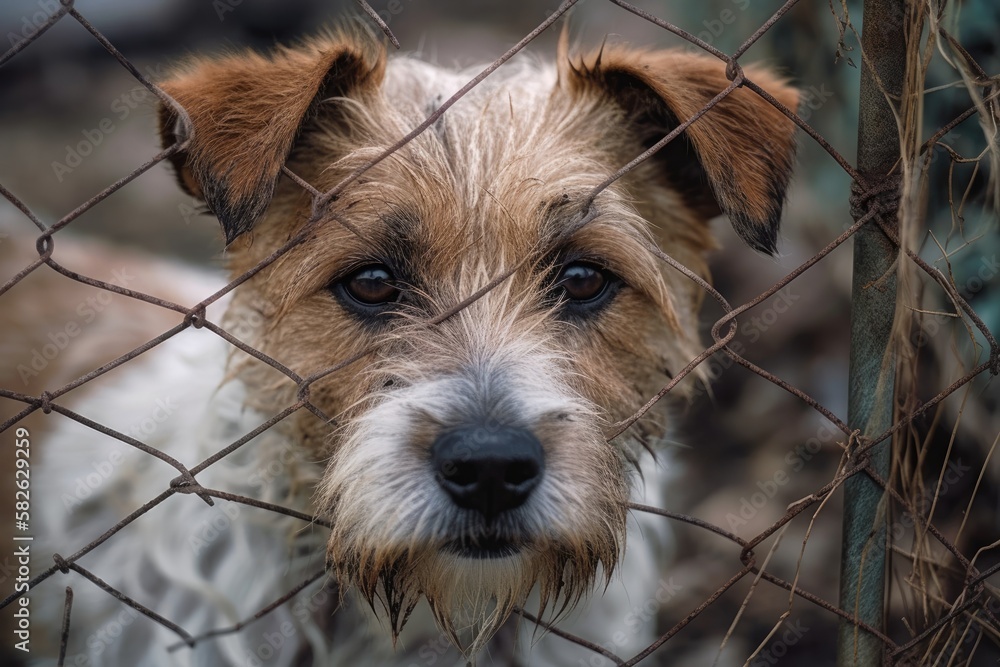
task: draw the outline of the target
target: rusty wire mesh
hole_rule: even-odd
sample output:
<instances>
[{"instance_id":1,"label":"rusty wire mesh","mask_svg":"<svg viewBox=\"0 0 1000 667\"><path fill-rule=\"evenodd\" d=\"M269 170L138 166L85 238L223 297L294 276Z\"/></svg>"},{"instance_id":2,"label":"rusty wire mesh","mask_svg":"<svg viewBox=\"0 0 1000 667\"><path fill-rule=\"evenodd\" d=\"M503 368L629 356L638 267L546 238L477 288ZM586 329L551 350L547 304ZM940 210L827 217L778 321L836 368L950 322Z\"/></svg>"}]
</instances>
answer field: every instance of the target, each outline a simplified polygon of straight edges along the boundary
<instances>
[{"instance_id":1,"label":"rusty wire mesh","mask_svg":"<svg viewBox=\"0 0 1000 667\"><path fill-rule=\"evenodd\" d=\"M843 440L844 459L835 477L812 494L790 505L784 515L750 540L698 518L655 507L631 505L633 511L651 513L707 531L734 545L732 575L646 649L634 656L618 656L597 643L551 626L551 632L590 649L618 665L636 665L655 653L736 584L746 578L790 592L788 609L796 596L876 637L883 644L888 664L916 664L943 635L1000 637L1000 601L995 583L1000 564L983 569L935 526L896 484L871 471L867 454L877 445L903 433L920 418L932 413L944 400L979 377L1000 372L1000 348L990 330L957 289L952 278L931 265L905 244L900 249L926 279L936 284L955 308L954 316L979 332L988 346L988 357L924 403L907 402L891 427L875 437L864 437L814 398L740 355L728 345L737 333L736 318L770 298L846 242L864 225L877 224L898 244L892 221L896 212L880 195L900 189L898 172L879 182L864 182L852 165L793 109L786 108L743 73L739 59L800 0L788 0L732 54L724 53L696 36L622 0L608 1L726 62L729 85L700 110L593 190L578 225L585 225L594 216L589 205L597 194L670 142L740 86L752 90L794 122L840 166L854 182L859 213L853 225L757 297L736 307L706 281L659 249L650 249L663 261L692 280L719 304L725 314L710 328L713 341L633 416L617 424L609 442L626 432L647 411L711 356L721 354L796 397L835 426ZM321 192L286 168L283 175L297 183L312 200L312 217L302 230L258 265L192 307L73 272L52 259L56 236L77 218L167 158L186 149L189 140L168 147L49 226L1 184L0 191L38 230L37 257L0 288L0 297L43 266L76 281L182 314L183 322L120 357L63 386L30 396L0 387L0 395L25 406L0 426L0 432L8 431L33 412L55 412L170 464L178 476L161 492L77 552L53 558L56 562L30 580L31 589L57 574L73 572L177 635L179 642L192 647L209 637L237 631L283 604L325 574L322 569L262 609L246 610L245 622L196 635L129 596L129 591L116 590L77 562L156 506L179 494L195 494L211 505L215 497L326 525L325 519L250 498L200 486L197 475L297 411L308 410L326 422L331 418L310 402L310 386L331 373L358 362L370 349L306 378L243 342L207 318L206 309L302 242L316 224L329 216L327 205L365 172L431 126L464 95L561 18L577 1L567 0L541 24L464 86L408 134L327 192ZM187 328L204 328L290 379L298 386L298 400L212 456L191 467L129 435L90 420L60 404L60 397L149 351ZM895 507L911 516L918 531L933 538L951 557L952 597L939 601L939 611L905 637L894 637L856 619L854 613L808 591L808 582L777 577L764 567L769 556L758 549L807 510L817 512L846 479L858 475L869 475L889 495ZM60 7L37 32L0 56L1 67L60 21L77 21L143 86L173 110L193 135L186 111L149 80L75 8L73 0L63 0ZM997 82L971 60L967 64L978 73L985 108L996 117ZM505 280L517 269L517 265L435 318L442 322ZM984 109L972 106L929 138L921 149L928 155L955 126ZM63 628L63 653L72 627L72 589L67 587ZM391 31L364 2L365 9L395 44ZM935 26L943 39L954 41L941 26ZM775 620L774 631L779 630L788 613ZM964 158L946 146L954 163ZM517 612L530 621L539 622L524 609ZM16 599L17 593L1 601L4 607ZM746 662L762 651L766 638Z\"/></svg>"}]
</instances>

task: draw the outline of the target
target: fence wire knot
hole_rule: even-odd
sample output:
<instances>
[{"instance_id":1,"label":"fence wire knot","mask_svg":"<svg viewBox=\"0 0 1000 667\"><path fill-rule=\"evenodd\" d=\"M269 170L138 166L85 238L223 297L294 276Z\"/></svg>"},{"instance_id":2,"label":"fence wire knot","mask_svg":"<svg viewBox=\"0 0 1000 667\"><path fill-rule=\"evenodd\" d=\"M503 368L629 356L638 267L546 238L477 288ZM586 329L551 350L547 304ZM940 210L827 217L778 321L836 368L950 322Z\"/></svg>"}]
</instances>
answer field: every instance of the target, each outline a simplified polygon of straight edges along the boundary
<instances>
[{"instance_id":1,"label":"fence wire knot","mask_svg":"<svg viewBox=\"0 0 1000 667\"><path fill-rule=\"evenodd\" d=\"M742 68L736 59L732 59L728 61L725 72L727 79L732 82L737 82L737 86L743 86L745 82L745 76Z\"/></svg>"},{"instance_id":2,"label":"fence wire knot","mask_svg":"<svg viewBox=\"0 0 1000 667\"><path fill-rule=\"evenodd\" d=\"M41 259L46 260L50 259L54 249L54 242L50 230L39 237L36 242L36 249Z\"/></svg>"},{"instance_id":3,"label":"fence wire knot","mask_svg":"<svg viewBox=\"0 0 1000 667\"><path fill-rule=\"evenodd\" d=\"M185 324L186 324L196 329L201 329L204 325L206 321L206 311L204 306L199 308L188 313L185 317Z\"/></svg>"},{"instance_id":4,"label":"fence wire knot","mask_svg":"<svg viewBox=\"0 0 1000 667\"><path fill-rule=\"evenodd\" d=\"M855 179L852 183L849 201L852 218L856 221L876 219L884 229L888 223L890 229L895 229L895 215L898 210L901 198L902 175L898 173L892 173L875 180L871 185Z\"/></svg>"},{"instance_id":5,"label":"fence wire knot","mask_svg":"<svg viewBox=\"0 0 1000 667\"><path fill-rule=\"evenodd\" d=\"M304 404L310 404L310 389L311 383L309 380L305 380L299 384L297 392L297 399Z\"/></svg>"},{"instance_id":6,"label":"fence wire knot","mask_svg":"<svg viewBox=\"0 0 1000 667\"><path fill-rule=\"evenodd\" d=\"M198 483L190 472L186 472L171 480L169 484L170 488L185 493L189 493L199 486Z\"/></svg>"},{"instance_id":7,"label":"fence wire knot","mask_svg":"<svg viewBox=\"0 0 1000 667\"><path fill-rule=\"evenodd\" d=\"M858 455L860 449L862 454L867 451L866 445L870 444L871 440L861 434L861 429L855 429L849 434L848 441L845 448L845 452L848 459L853 459Z\"/></svg>"},{"instance_id":8,"label":"fence wire knot","mask_svg":"<svg viewBox=\"0 0 1000 667\"><path fill-rule=\"evenodd\" d=\"M56 565L60 572L67 575L70 571L69 563L58 553L54 553L52 557Z\"/></svg>"}]
</instances>

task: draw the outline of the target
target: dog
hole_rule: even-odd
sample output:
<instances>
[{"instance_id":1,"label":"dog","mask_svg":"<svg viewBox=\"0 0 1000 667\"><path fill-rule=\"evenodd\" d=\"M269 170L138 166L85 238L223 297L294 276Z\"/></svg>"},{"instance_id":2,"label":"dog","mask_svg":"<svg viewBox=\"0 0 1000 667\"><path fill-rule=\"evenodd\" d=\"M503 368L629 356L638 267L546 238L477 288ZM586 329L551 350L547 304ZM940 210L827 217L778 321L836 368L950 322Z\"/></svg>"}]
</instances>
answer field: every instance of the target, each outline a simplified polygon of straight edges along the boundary
<instances>
[{"instance_id":1,"label":"dog","mask_svg":"<svg viewBox=\"0 0 1000 667\"><path fill-rule=\"evenodd\" d=\"M162 492L173 494L78 559L78 564L147 609L199 639L185 647L179 634L73 573L53 576L34 590L31 600L54 633L62 619L63 583L75 588L66 665L266 665L597 664L606 658L523 620L526 612L629 658L657 638L656 618L635 615L647 598L664 603L671 541L665 519L628 511L630 500L661 506L669 472L654 452L674 420L660 408L609 441L608 436L704 349L697 332L702 288L657 257L656 248L707 279L707 253L716 247L708 220L724 212L750 247L771 254L794 159L795 124L754 92L739 87L642 164L596 191L613 173L688 119L731 84L724 63L704 55L606 44L590 55L571 55L563 38L555 63L522 57L500 67L409 142L383 155L473 76L407 56L389 58L375 40L344 31L321 35L266 55L244 52L191 60L158 85L179 105L160 104L160 132L180 186L219 219L227 242L225 262L236 291L188 319L191 326L133 360L79 401L76 411L199 471L187 479L160 458L65 419L47 433L37 503L47 551L68 557ZM794 111L799 93L767 67L747 66L744 75ZM190 271L171 288L185 306L198 303L222 285ZM100 479L90 493L73 495L74 482L96 472ZM250 619L262 609L268 612L235 632L199 637ZM257 507L212 495L208 490L255 499ZM670 393L682 401L692 384L685 382ZM334 197L318 196L347 181ZM218 321L228 340L207 324Z\"/></svg>"}]
</instances>

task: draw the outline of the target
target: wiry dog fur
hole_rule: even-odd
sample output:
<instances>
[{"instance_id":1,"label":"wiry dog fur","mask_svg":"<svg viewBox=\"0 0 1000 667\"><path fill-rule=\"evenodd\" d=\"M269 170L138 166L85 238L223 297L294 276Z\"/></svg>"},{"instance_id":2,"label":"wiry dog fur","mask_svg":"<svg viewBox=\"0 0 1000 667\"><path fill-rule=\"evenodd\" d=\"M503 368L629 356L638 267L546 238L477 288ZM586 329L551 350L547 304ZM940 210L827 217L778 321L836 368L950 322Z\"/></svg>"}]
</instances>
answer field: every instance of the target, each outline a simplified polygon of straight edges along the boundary
<instances>
[{"instance_id":1,"label":"wiry dog fur","mask_svg":"<svg viewBox=\"0 0 1000 667\"><path fill-rule=\"evenodd\" d=\"M660 479L646 451L669 425L664 418L644 420L609 445L609 426L630 415L702 349L696 332L700 290L649 252L654 245L703 276L712 239L706 220L723 211L753 248L773 252L780 210L793 159L793 124L753 92L740 88L644 164L586 203L594 187L729 86L724 64L705 56L608 46L587 57L570 57L563 48L555 65L523 59L504 66L457 102L437 123L360 176L324 209L300 242L236 291L223 324L232 327L252 316L267 322L240 338L304 378L329 371L308 388L308 398L333 424L302 409L198 477L203 485L252 496L247 472L281 461L281 482L267 486L266 499L329 519L333 530L301 532L301 521L256 511L223 541L200 553L172 556L170 550L210 508L191 496L144 540L124 532L93 552L93 568L137 558L151 570L133 573L148 606L192 630L221 626L250 614L315 568L319 546L343 591L357 590L389 624L372 638L355 611L320 609L304 621L281 609L262 623L292 622L299 631L269 664L295 664L308 654L316 664L411 664L415 643L387 650L410 616L426 631L424 600L441 632L473 658L528 598L548 617L592 596L568 621L582 632L625 615L631 603L612 576L626 552L623 573L635 599L660 575L639 534L626 545L627 504L641 470L648 488ZM282 172L283 165L324 193L408 133L470 77L408 57L389 58L365 39L336 34L265 56L247 53L195 60L161 85L189 113L190 128L166 105L160 113L164 144L188 140L187 150L172 157L180 182L220 219L229 242L226 261L232 277L251 269L301 232L314 213L310 196ZM155 437L164 449L191 466L299 399L299 387L266 365L240 357L227 364L225 345L214 341L178 353L202 367L187 402L205 413ZM527 430L542 444L545 471L525 503L488 520L450 501L427 460L436 438L469 425ZM347 309L336 291L358 266L390 266L403 296L391 316L368 321ZM614 278L613 293L591 312L570 311L553 280L562 267L575 261L597 266ZM170 655L199 664L243 664L258 642L248 631ZM254 558L258 550L286 553L288 576L255 585L242 581L236 560ZM95 509L85 526L49 507L50 526L93 539L110 516ZM766 69L747 67L746 75L794 110L798 94ZM83 637L117 611L104 597L72 626ZM501 539L510 549L496 558L471 558L448 547ZM131 665L153 654L138 640L101 649ZM142 374L151 385L180 368L163 355ZM456 313L450 309L508 271L511 276ZM505 634L501 632L487 655L503 663ZM644 628L621 652L639 648L653 636ZM147 623L129 631L148 638L163 631ZM148 474L136 499L153 495ZM528 664L548 664L543 649ZM104 393L100 404L115 405L116 395ZM136 459L133 478L147 465Z\"/></svg>"}]
</instances>

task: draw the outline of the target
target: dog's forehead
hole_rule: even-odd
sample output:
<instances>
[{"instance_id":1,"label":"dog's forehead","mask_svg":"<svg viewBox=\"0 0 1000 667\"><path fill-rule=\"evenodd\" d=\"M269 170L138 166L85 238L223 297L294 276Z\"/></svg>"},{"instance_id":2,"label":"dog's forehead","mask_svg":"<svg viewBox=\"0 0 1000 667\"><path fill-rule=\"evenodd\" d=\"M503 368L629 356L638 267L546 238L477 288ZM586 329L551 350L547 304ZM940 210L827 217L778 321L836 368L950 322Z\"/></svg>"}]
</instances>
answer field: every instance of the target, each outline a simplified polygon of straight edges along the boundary
<instances>
[{"instance_id":1,"label":"dog's forehead","mask_svg":"<svg viewBox=\"0 0 1000 667\"><path fill-rule=\"evenodd\" d=\"M431 253L443 259L509 260L529 252L557 236L583 216L588 195L618 167L620 158L601 146L599 128L594 127L593 109L583 109L558 87L555 67L530 61L488 79L462 97L431 127L366 173L365 177L343 195L343 211L371 231L371 237L389 237L410 246L412 252ZM426 63L405 58L389 63L380 105L367 116L367 128L342 166L350 170L371 157L373 148L390 145L423 120L469 80L469 73L445 70ZM606 231L640 239L645 225L617 184L603 192L597 203L605 218L617 219Z\"/></svg>"},{"instance_id":2,"label":"dog's forehead","mask_svg":"<svg viewBox=\"0 0 1000 667\"><path fill-rule=\"evenodd\" d=\"M544 107L550 99L558 78L555 64L527 58L521 61L510 62L461 94L442 116L446 121L459 122L464 119L492 124L504 122L499 113L508 114L507 122L516 120L524 127L524 118L516 118L518 110ZM415 113L418 123L438 109L466 86L479 71L448 69L414 58L402 57L389 60L381 92L393 108L404 113Z\"/></svg>"}]
</instances>

